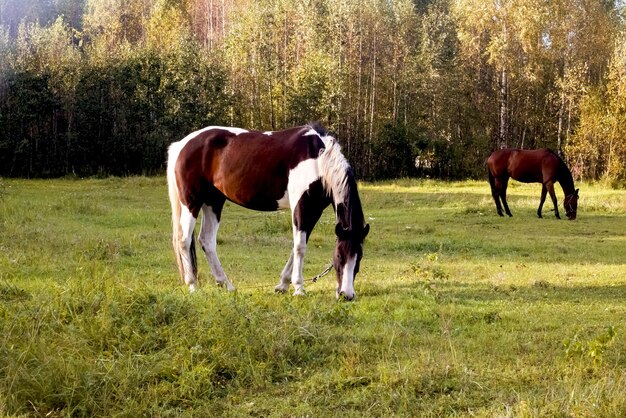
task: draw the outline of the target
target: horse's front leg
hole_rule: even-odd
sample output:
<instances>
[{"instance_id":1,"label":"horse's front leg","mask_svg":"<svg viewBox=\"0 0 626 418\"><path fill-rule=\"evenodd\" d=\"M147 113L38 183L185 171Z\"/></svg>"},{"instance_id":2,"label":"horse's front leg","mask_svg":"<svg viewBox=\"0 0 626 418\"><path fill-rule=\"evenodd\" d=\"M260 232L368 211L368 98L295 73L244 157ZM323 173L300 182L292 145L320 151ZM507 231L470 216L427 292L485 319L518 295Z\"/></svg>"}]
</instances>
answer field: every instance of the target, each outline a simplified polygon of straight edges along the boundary
<instances>
[{"instance_id":1,"label":"horse's front leg","mask_svg":"<svg viewBox=\"0 0 626 418\"><path fill-rule=\"evenodd\" d=\"M294 253L292 249L288 260L282 271L280 276L278 285L274 287L276 293L283 293L287 291L289 287L291 280L293 267Z\"/></svg>"},{"instance_id":2,"label":"horse's front leg","mask_svg":"<svg viewBox=\"0 0 626 418\"><path fill-rule=\"evenodd\" d=\"M554 188L554 184L553 182L549 182L548 184L547 182L547 188L553 203L554 207L555 215L557 219L561 219L560 218L558 207L558 204Z\"/></svg>"},{"instance_id":3,"label":"horse's front leg","mask_svg":"<svg viewBox=\"0 0 626 418\"><path fill-rule=\"evenodd\" d=\"M293 295L304 295L304 286L303 267L304 257L306 252L307 236L306 232L298 230L294 225L294 245L292 254L293 256L292 268L291 281L295 289Z\"/></svg>"},{"instance_id":4,"label":"horse's front leg","mask_svg":"<svg viewBox=\"0 0 626 418\"><path fill-rule=\"evenodd\" d=\"M542 190L541 194L540 201L537 211L537 214L539 218L542 218L542 210L546 197L547 193L547 189L545 185L546 184L542 184Z\"/></svg>"},{"instance_id":5,"label":"horse's front leg","mask_svg":"<svg viewBox=\"0 0 626 418\"><path fill-rule=\"evenodd\" d=\"M284 284L288 277L287 271L291 263L291 282L294 287L294 295L304 295L304 289L303 264L308 239L315 225L319 219L324 209L331 203L329 198L325 196L321 189L321 181L309 183L308 188L305 192L299 192L298 186L302 186L296 182L294 188L289 190L290 202L290 206L292 210L293 242L293 249L290 258L281 275L281 283L279 283L280 288L287 288Z\"/></svg>"}]
</instances>

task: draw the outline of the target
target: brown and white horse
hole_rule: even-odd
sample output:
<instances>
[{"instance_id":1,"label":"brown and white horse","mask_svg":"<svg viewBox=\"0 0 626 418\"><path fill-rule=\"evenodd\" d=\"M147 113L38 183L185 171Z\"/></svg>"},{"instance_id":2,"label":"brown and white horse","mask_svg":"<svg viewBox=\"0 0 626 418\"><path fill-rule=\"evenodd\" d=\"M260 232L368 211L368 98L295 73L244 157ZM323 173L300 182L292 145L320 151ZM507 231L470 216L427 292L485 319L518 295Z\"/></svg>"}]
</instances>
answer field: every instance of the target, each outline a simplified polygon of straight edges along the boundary
<instances>
[{"instance_id":1,"label":"brown and white horse","mask_svg":"<svg viewBox=\"0 0 626 418\"><path fill-rule=\"evenodd\" d=\"M293 227L293 248L275 289L278 292L286 292L292 282L295 296L304 294L303 261L309 236L325 208L332 204L335 209L337 222L335 230L337 238L334 260L338 283L337 295L351 301L355 296L354 282L363 252L363 242L370 229L365 221L353 171L343 155L337 141L320 126L316 124L271 132L249 131L241 128L223 127L208 127L192 133L169 147L167 174L169 195L172 208L173 244L181 278L193 292L197 284L197 267L194 239L194 226L201 211L202 217L199 241L218 284L234 290L233 284L227 277L216 254L216 237L223 207L226 199L249 209L267 211L291 208Z\"/></svg>"}]
</instances>

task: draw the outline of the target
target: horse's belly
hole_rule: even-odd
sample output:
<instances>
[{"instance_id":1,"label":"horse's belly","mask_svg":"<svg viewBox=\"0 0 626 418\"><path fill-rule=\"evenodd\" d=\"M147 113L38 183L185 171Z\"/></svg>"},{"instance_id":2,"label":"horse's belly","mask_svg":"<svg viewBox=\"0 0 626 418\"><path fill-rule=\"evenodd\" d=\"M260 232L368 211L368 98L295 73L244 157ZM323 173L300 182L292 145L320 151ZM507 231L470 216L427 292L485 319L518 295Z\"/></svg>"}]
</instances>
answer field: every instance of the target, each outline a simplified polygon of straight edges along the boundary
<instances>
[{"instance_id":1,"label":"horse's belly","mask_svg":"<svg viewBox=\"0 0 626 418\"><path fill-rule=\"evenodd\" d=\"M527 183L542 183L541 172L537 173L532 171L524 170L516 170L512 173L511 177L516 180L520 182Z\"/></svg>"},{"instance_id":2,"label":"horse's belly","mask_svg":"<svg viewBox=\"0 0 626 418\"><path fill-rule=\"evenodd\" d=\"M241 190L235 191L221 190L228 200L241 206L252 210L263 211L273 211L285 208L289 208L289 203L287 199L285 206L285 197L279 198L275 194L267 193L267 191L261 190L254 192L246 192ZM287 191L283 194L287 195Z\"/></svg>"}]
</instances>

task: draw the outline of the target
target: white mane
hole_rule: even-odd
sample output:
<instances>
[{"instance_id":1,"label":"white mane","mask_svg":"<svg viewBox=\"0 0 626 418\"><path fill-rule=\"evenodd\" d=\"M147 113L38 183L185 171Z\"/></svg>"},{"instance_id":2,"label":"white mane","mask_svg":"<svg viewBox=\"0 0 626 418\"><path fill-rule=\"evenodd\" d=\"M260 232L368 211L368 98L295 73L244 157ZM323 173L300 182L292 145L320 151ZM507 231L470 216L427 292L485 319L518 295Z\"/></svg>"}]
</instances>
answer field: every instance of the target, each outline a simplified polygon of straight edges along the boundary
<instances>
[{"instance_id":1,"label":"white mane","mask_svg":"<svg viewBox=\"0 0 626 418\"><path fill-rule=\"evenodd\" d=\"M341 151L341 147L334 137L328 135L324 136L320 136L325 145L325 148L320 155L318 159L318 164L321 178L324 188L332 193L333 200L336 204L347 201L348 185L348 175L350 166Z\"/></svg>"}]
</instances>

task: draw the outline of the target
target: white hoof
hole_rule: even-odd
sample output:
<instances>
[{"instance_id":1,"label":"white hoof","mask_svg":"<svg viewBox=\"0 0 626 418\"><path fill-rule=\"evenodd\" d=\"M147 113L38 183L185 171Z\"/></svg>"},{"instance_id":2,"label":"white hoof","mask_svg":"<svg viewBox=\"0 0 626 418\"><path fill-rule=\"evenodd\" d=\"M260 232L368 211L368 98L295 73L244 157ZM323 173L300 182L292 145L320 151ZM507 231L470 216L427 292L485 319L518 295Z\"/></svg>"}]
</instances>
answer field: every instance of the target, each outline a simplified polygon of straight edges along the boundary
<instances>
[{"instance_id":1,"label":"white hoof","mask_svg":"<svg viewBox=\"0 0 626 418\"><path fill-rule=\"evenodd\" d=\"M300 288L298 288L294 291L293 296L304 296L305 294L304 288L302 287Z\"/></svg>"},{"instance_id":2,"label":"white hoof","mask_svg":"<svg viewBox=\"0 0 626 418\"><path fill-rule=\"evenodd\" d=\"M189 291L190 293L194 293L196 291L196 287L195 284L190 284L189 287Z\"/></svg>"}]
</instances>

